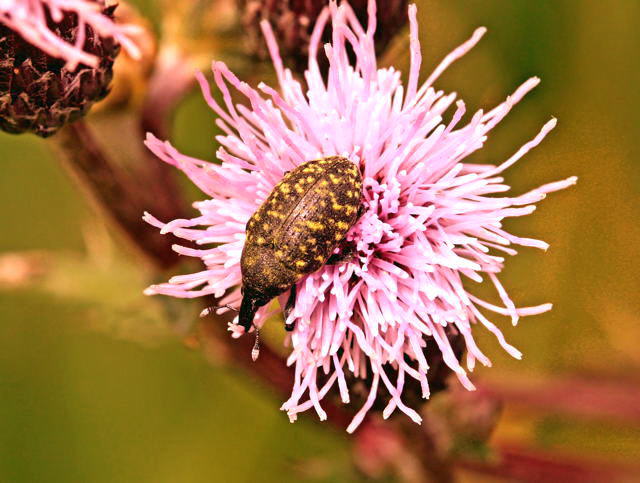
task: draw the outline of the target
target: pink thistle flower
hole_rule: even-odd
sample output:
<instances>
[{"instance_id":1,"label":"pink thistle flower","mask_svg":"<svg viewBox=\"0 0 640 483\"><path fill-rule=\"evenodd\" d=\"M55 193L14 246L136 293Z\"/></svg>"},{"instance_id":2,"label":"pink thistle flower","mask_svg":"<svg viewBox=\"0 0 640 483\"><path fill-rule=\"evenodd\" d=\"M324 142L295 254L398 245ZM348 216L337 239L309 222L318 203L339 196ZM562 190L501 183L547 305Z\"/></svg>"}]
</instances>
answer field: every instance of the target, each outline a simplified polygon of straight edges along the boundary
<instances>
[{"instance_id":1,"label":"pink thistle flower","mask_svg":"<svg viewBox=\"0 0 640 483\"><path fill-rule=\"evenodd\" d=\"M214 100L203 75L198 76L205 99L219 117L216 122L225 134L218 137L220 165L184 156L170 145L149 135L145 144L160 158L182 170L211 198L194 204L201 214L193 219L162 222L145 213L147 222L204 248L173 247L178 253L202 259L207 269L197 273L173 277L168 283L151 286L145 293L180 297L225 296L221 303L240 303L240 258L244 243L246 222L286 172L306 161L333 155L343 155L358 164L363 174L365 212L347 236L357 247L357 257L343 264L326 266L297 283L297 298L288 322L296 325L289 337L291 352L287 362L296 367L291 396L282 406L293 422L297 414L313 407L321 419L327 418L320 401L336 385L345 404L350 400L348 376L371 379L370 394L347 429L354 432L383 388L390 394L383 416L387 417L398 408L419 424L420 414L402 401L406 378L419 381L424 399L429 397L429 369L423 348L432 337L444 360L468 390L475 389L467 374L477 362L490 366L490 359L475 345L473 328L484 325L512 357L521 358L520 352L506 342L501 330L484 315L484 310L506 316L516 325L519 317L548 311L551 304L516 309L497 277L505 262L500 253L515 254L512 244L547 249L545 242L515 236L502 229L502 219L530 214L546 194L575 184L576 178L551 183L515 197L496 197L509 189L500 174L542 141L557 122L552 118L537 135L500 166L464 163L466 156L481 148L489 133L539 80L529 79L495 109L475 113L467 125L459 125L466 108L461 100L447 123L442 116L455 101L455 95L433 89L432 84L448 66L472 48L486 31L481 27L471 38L445 57L422 86L418 82L421 60L415 4L410 7L411 66L407 86L403 85L398 70L377 68L373 39L376 26L376 3L369 1L369 25L363 29L349 5L332 3L319 17L311 38L309 63L304 86L282 64L270 25L262 24L279 81L279 91L261 83L257 90L236 78L222 62L213 62L213 78L224 99L224 108ZM504 306L496 306L473 295L468 286L487 278L494 286ZM333 29L332 43L323 47L331 68L325 82L318 67L321 34L330 21ZM453 329L465 339L467 354L464 366L455 356L446 334ZM247 98L248 105L234 103L230 88ZM266 306L258 314L255 322L259 327L269 315ZM350 44L358 63L350 65L347 53ZM234 336L239 337L244 330L230 324Z\"/></svg>"},{"instance_id":2,"label":"pink thistle flower","mask_svg":"<svg viewBox=\"0 0 640 483\"><path fill-rule=\"evenodd\" d=\"M0 0L0 22L18 34L26 41L51 56L65 60L67 68L72 71L81 64L94 68L98 66L100 59L86 50L84 44L87 37L83 34L77 36L74 41L60 37L56 25L64 21L65 15L72 14L77 15L79 32L85 32L86 26L91 27L98 36L116 40L135 59L141 55L133 39L140 31L138 27L131 25L119 25L107 15L104 14L105 2L101 0Z\"/></svg>"}]
</instances>

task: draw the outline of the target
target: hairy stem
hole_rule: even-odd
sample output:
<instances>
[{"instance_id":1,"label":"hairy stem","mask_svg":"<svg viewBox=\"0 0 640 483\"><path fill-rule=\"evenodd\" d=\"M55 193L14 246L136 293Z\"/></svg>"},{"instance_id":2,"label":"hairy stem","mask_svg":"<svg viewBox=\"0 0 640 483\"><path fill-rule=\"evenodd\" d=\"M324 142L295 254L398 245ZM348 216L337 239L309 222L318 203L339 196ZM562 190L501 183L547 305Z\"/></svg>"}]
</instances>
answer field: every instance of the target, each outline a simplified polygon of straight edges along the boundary
<instances>
[{"instance_id":1,"label":"hairy stem","mask_svg":"<svg viewBox=\"0 0 640 483\"><path fill-rule=\"evenodd\" d=\"M154 265L164 269L176 264L179 257L171 248L170 239L158 233L157 229L148 225L142 221L141 217L145 210L168 216L167 207L171 207L172 202L171 198L159 198L156 193L146 190L145 184L152 185L157 180L147 178L147 183L135 178L107 157L88 126L81 120L64 126L52 139L62 163L73 175L103 213L112 221L140 252L146 255Z\"/></svg>"}]
</instances>

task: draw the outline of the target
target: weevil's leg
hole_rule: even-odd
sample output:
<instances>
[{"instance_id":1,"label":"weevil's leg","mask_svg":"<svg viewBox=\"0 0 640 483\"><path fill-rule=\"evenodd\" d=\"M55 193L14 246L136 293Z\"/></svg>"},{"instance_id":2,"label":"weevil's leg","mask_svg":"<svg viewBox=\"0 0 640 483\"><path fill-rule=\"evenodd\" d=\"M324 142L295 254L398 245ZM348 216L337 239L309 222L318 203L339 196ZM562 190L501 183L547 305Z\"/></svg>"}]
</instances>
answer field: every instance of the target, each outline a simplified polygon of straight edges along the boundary
<instances>
[{"instance_id":1,"label":"weevil's leg","mask_svg":"<svg viewBox=\"0 0 640 483\"><path fill-rule=\"evenodd\" d=\"M290 332L294 330L295 323L287 324L288 318L295 304L296 296L296 284L294 284L291 289L288 299L286 303L284 311L285 325L285 330Z\"/></svg>"},{"instance_id":2,"label":"weevil's leg","mask_svg":"<svg viewBox=\"0 0 640 483\"><path fill-rule=\"evenodd\" d=\"M356 220L359 220L364 213L366 208L365 209L365 205L361 203L358 209Z\"/></svg>"}]
</instances>

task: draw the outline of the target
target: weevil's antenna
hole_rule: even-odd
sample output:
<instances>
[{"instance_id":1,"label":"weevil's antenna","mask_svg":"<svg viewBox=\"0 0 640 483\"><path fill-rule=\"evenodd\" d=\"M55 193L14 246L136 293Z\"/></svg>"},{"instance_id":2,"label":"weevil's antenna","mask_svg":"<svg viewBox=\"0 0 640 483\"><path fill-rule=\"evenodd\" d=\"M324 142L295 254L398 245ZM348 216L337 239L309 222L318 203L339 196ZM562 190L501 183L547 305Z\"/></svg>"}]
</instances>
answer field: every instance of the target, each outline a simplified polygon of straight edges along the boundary
<instances>
[{"instance_id":1,"label":"weevil's antenna","mask_svg":"<svg viewBox=\"0 0 640 483\"><path fill-rule=\"evenodd\" d=\"M252 349L251 354L252 359L254 362L258 359L260 351L259 336L259 330L257 326L253 326L255 327L255 340L254 345Z\"/></svg>"},{"instance_id":2,"label":"weevil's antenna","mask_svg":"<svg viewBox=\"0 0 640 483\"><path fill-rule=\"evenodd\" d=\"M201 319L213 313L217 310L222 308L226 308L233 311L238 312L239 310L227 304L226 305L220 306L211 306L207 307L201 311L200 315Z\"/></svg>"}]
</instances>

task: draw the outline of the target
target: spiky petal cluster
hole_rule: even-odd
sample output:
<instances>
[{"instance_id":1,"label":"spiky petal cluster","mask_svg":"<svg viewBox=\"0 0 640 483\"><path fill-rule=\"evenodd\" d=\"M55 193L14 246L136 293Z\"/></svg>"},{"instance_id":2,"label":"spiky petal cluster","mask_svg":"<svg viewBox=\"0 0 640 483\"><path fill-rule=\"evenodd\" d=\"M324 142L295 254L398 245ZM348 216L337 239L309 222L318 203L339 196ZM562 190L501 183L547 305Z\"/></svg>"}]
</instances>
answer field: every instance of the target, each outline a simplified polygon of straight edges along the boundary
<instances>
[{"instance_id":1,"label":"spiky petal cluster","mask_svg":"<svg viewBox=\"0 0 640 483\"><path fill-rule=\"evenodd\" d=\"M104 14L105 2L101 0L0 0L0 23L17 33L27 42L53 57L63 59L68 70L72 71L80 64L96 68L101 59L85 47L85 28L90 27L97 36L114 40L130 53L131 57L139 57L139 51L133 40L133 36L139 32L137 27L129 25L119 25L108 15ZM60 26L70 14L76 16L79 35L74 34L71 39L61 34Z\"/></svg>"},{"instance_id":2,"label":"spiky petal cluster","mask_svg":"<svg viewBox=\"0 0 640 483\"><path fill-rule=\"evenodd\" d=\"M375 2L371 1L368 28L362 28L349 5L332 3L320 16L311 39L311 53L304 87L283 67L270 26L263 24L279 80L279 91L261 83L257 91L235 77L222 62L213 63L213 75L225 106L216 103L203 76L199 76L205 99L218 116L217 125L226 133L218 137L220 165L182 155L171 146L150 136L146 145L163 160L181 169L211 198L194 204L201 214L193 219L163 223L148 214L146 220L160 228L204 247L200 249L175 246L178 253L202 259L207 269L198 273L173 277L168 283L150 287L147 293L182 297L227 296L223 303L239 303L241 276L239 263L244 241L244 225L285 172L306 161L329 155L344 155L359 165L365 178L364 201L367 210L348 235L358 249L358 257L340 265L328 266L298 282L296 303L289 320L296 325L290 339L292 349L288 362L296 367L291 397L282 405L293 421L298 413L314 407L321 419L326 418L320 400L336 385L345 404L350 398L347 375L371 380L369 396L347 430L353 431L374 403L380 389L386 389L389 399L383 415L388 416L397 408L419 423L420 415L402 401L407 378L419 381L424 399L429 397L429 369L424 350L427 340L435 340L444 360L467 389L474 389L467 375L477 362L491 364L473 340L472 329L482 325L495 335L500 345L516 358L521 356L483 312L487 311L510 317L515 324L519 317L549 311L550 304L517 309L496 277L505 261L500 253L515 254L510 244L547 248L544 242L515 236L502 229L502 219L530 214L547 193L569 187L576 178L552 183L515 197L497 196L509 190L500 174L538 144L555 124L554 119L504 163L497 166L465 163L465 158L482 147L488 133L539 80L530 78L498 107L475 113L467 125L459 125L466 108L461 100L447 122L443 121L444 112L455 102L455 95L433 89L432 84L444 69L474 46L485 31L479 28L469 40L449 54L421 86L418 81L421 60L415 5L409 8L411 31L411 68L406 87L396 69L377 69L373 38L376 25ZM485 279L494 285L504 306L496 306L469 293L468 284ZM333 28L332 43L323 47L330 64L328 79L323 81L317 62L320 35L330 20ZM461 334L467 346L466 368L455 356L446 334L452 331ZM230 88L246 98L247 104L236 104ZM348 63L348 43L356 54L357 65ZM267 315L264 310L256 323L261 324Z\"/></svg>"}]
</instances>

